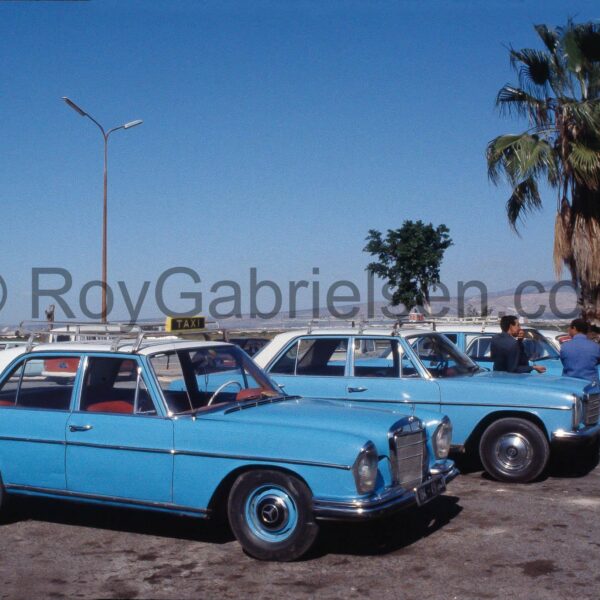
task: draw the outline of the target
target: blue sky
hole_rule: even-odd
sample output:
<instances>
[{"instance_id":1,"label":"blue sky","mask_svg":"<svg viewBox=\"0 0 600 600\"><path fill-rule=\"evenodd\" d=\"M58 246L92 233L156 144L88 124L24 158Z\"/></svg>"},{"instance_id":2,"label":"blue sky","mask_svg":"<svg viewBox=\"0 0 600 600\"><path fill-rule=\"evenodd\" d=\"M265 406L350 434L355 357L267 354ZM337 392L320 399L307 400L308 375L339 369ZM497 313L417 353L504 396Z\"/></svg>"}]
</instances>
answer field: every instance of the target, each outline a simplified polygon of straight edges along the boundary
<instances>
[{"instance_id":1,"label":"blue sky","mask_svg":"<svg viewBox=\"0 0 600 600\"><path fill-rule=\"evenodd\" d=\"M366 296L364 239L369 229L398 228L406 218L448 225L454 242L442 265L442 279L454 293L458 280L481 279L492 290L506 289L526 279L551 280L554 192L545 193L546 209L528 220L519 239L508 227L503 207L510 190L488 183L484 154L487 142L498 134L519 130L520 124L500 116L493 105L498 88L514 79L506 48L537 45L533 24L561 25L572 15L578 22L600 18L597 2L470 1L311 1L91 0L87 2L0 2L0 114L0 189L3 213L1 274L9 293L0 318L1 324L31 317L32 267L59 267L71 272L74 286L65 298L80 318L79 292L86 282L99 278L101 254L102 138L94 125L67 107L60 98L67 95L108 128L135 119L144 119L143 126L115 133L109 144L109 284L125 281L134 296L147 279L152 296L158 276L170 267L185 266L197 272L203 281L195 286L185 275L171 277L165 289L171 306L186 311L191 301L178 300L179 291L201 291L208 306L211 284L226 279L241 283L245 313L251 268L286 289L288 280L319 280L322 290L333 280L352 279ZM143 305L141 317L158 316L151 297ZM99 310L99 292L89 294L89 310ZM117 298L111 318L124 317L124 306ZM309 306L308 292L297 303Z\"/></svg>"}]
</instances>

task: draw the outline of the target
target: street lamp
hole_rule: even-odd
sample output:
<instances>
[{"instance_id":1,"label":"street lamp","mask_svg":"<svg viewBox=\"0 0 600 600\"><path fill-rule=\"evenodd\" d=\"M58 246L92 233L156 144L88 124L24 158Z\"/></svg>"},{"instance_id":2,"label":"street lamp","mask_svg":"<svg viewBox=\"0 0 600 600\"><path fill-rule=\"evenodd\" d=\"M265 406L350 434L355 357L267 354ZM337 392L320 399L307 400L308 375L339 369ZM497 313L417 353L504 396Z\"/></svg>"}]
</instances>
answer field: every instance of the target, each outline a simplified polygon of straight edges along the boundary
<instances>
[{"instance_id":1,"label":"street lamp","mask_svg":"<svg viewBox=\"0 0 600 600\"><path fill-rule=\"evenodd\" d=\"M106 323L107 319L107 303L106 299L107 281L107 161L108 139L111 133L121 129L129 129L134 127L143 123L143 120L135 120L113 128L107 131L89 114L67 97L62 97L66 104L82 116L87 117L98 126L104 139L104 175L103 198L103 224L102 247L102 276L101 281L102 293L101 316L102 323Z\"/></svg>"}]
</instances>

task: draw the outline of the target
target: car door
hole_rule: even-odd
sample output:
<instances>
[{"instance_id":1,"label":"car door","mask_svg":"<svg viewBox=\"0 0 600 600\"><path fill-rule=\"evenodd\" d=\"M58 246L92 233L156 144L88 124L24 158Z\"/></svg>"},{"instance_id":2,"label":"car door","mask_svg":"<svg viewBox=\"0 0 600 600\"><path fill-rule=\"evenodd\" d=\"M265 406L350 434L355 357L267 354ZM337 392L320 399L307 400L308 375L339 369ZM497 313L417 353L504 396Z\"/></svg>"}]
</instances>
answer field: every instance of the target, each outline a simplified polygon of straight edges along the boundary
<instances>
[{"instance_id":1,"label":"car door","mask_svg":"<svg viewBox=\"0 0 600 600\"><path fill-rule=\"evenodd\" d=\"M122 357L114 356L87 356L81 383L78 406L69 419L66 434L66 472L67 490L79 494L152 502L170 503L172 499L173 439L173 424L171 419L162 415L159 405L152 397L139 359L134 356Z\"/></svg>"},{"instance_id":2,"label":"car door","mask_svg":"<svg viewBox=\"0 0 600 600\"><path fill-rule=\"evenodd\" d=\"M398 337L370 336L354 336L351 341L350 366L349 374L345 377L344 386L347 399L353 402L387 407L406 407L412 409L417 406L431 410L439 410L440 402L439 386L434 381L423 376L414 358Z\"/></svg>"},{"instance_id":3,"label":"car door","mask_svg":"<svg viewBox=\"0 0 600 600\"><path fill-rule=\"evenodd\" d=\"M347 373L348 361L349 336L332 335L322 336L312 336L308 335L295 340L289 344L267 370L276 383L282 387L287 394L314 398L345 399L347 395L345 377Z\"/></svg>"},{"instance_id":4,"label":"car door","mask_svg":"<svg viewBox=\"0 0 600 600\"><path fill-rule=\"evenodd\" d=\"M6 487L28 488L38 490L64 490L66 486L65 471L65 429L69 416L75 380L80 361L80 357L55 354L47 356L37 354L25 357L18 362L0 385L0 474ZM46 366L51 362L61 366L68 363L71 368L68 374L64 373L60 379L56 379Z\"/></svg>"}]
</instances>

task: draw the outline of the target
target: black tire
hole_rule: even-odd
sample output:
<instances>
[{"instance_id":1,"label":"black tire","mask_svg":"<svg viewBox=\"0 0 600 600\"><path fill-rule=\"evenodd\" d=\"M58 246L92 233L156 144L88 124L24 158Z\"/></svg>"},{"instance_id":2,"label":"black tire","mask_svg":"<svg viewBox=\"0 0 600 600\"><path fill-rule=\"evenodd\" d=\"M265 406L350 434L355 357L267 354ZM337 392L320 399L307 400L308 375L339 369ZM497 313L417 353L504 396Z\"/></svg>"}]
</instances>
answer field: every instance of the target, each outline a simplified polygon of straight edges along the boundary
<instances>
[{"instance_id":1,"label":"black tire","mask_svg":"<svg viewBox=\"0 0 600 600\"><path fill-rule=\"evenodd\" d=\"M489 425L482 435L479 446L480 458L484 468L492 477L500 481L523 483L529 482L537 478L545 469L549 460L550 450L548 441L543 431L537 426L526 419L516 418L502 418Z\"/></svg>"},{"instance_id":2,"label":"black tire","mask_svg":"<svg viewBox=\"0 0 600 600\"><path fill-rule=\"evenodd\" d=\"M228 501L228 516L231 529L246 553L260 560L291 561L299 558L307 552L314 543L319 530L312 513L312 495L308 487L298 478L282 472L270 470L257 470L244 473L238 477L231 489Z\"/></svg>"}]
</instances>

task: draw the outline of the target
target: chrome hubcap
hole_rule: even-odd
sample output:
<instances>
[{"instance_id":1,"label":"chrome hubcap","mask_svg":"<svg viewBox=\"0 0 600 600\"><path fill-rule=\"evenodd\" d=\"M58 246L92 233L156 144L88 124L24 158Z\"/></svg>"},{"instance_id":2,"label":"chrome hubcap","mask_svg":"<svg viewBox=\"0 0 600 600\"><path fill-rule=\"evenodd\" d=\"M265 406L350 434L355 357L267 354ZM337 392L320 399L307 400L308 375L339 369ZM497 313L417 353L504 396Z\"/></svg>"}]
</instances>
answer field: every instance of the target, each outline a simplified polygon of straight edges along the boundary
<instances>
[{"instance_id":1,"label":"chrome hubcap","mask_svg":"<svg viewBox=\"0 0 600 600\"><path fill-rule=\"evenodd\" d=\"M273 530L277 530L288 520L288 511L282 499L275 496L268 496L261 499L257 506L256 511L261 523L266 529Z\"/></svg>"},{"instance_id":2,"label":"chrome hubcap","mask_svg":"<svg viewBox=\"0 0 600 600\"><path fill-rule=\"evenodd\" d=\"M499 438L495 447L495 455L500 465L507 471L517 471L525 469L531 464L533 456L533 449L527 438L520 434L512 432L504 435Z\"/></svg>"},{"instance_id":3,"label":"chrome hubcap","mask_svg":"<svg viewBox=\"0 0 600 600\"><path fill-rule=\"evenodd\" d=\"M253 534L262 539L269 542L283 542L292 535L298 524L298 512L295 502L286 490L274 485L265 485L254 490L247 499L245 505L245 517L249 527Z\"/></svg>"}]
</instances>

